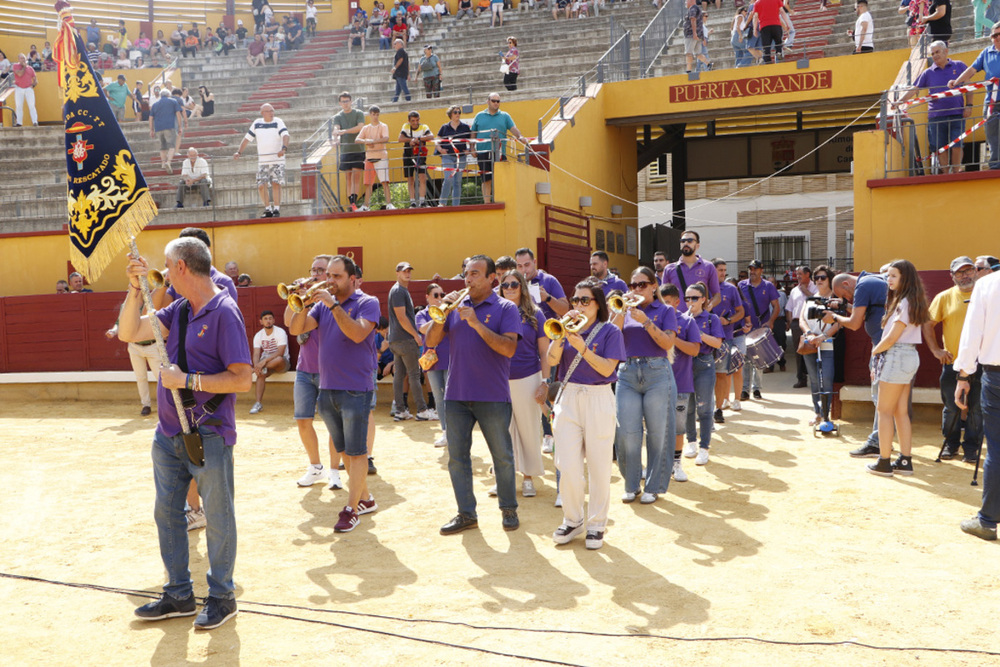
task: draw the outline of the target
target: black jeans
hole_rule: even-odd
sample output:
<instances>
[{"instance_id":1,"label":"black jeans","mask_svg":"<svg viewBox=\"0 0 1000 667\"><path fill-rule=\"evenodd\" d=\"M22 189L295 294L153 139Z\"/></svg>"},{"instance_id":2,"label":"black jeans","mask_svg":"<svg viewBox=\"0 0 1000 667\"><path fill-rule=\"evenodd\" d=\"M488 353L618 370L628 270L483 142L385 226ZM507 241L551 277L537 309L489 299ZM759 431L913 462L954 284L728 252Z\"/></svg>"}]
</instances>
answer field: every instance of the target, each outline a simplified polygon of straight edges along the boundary
<instances>
[{"instance_id":1,"label":"black jeans","mask_svg":"<svg viewBox=\"0 0 1000 667\"><path fill-rule=\"evenodd\" d=\"M980 404L982 368L970 377L970 387L967 399L968 411L965 423L965 436L963 442L962 433L963 422L961 411L956 405L954 396L957 383L957 373L951 364L944 364L942 368L940 379L941 394L943 403L942 432L945 442L950 449L958 451L960 444L967 458L974 458L983 442L983 417Z\"/></svg>"},{"instance_id":2,"label":"black jeans","mask_svg":"<svg viewBox=\"0 0 1000 667\"><path fill-rule=\"evenodd\" d=\"M796 365L796 376L798 383L805 383L807 379L807 370L803 356L798 354L797 352L802 333L799 321L798 319L793 318L791 324L791 330L792 346L796 351L797 362Z\"/></svg>"},{"instance_id":3,"label":"black jeans","mask_svg":"<svg viewBox=\"0 0 1000 667\"><path fill-rule=\"evenodd\" d=\"M763 46L763 59L765 63L771 63L771 48L773 43L776 55L776 59L782 55L783 32L781 24L761 27L760 32L761 41Z\"/></svg>"}]
</instances>

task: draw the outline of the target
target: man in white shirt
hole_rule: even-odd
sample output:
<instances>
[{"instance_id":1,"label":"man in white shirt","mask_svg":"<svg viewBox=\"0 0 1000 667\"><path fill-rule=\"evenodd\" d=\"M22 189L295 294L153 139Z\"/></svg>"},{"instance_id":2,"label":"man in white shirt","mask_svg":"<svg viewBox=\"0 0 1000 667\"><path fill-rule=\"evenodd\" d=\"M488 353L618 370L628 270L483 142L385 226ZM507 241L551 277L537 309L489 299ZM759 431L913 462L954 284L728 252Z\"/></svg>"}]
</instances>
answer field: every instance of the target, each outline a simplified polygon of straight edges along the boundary
<instances>
[{"instance_id":1,"label":"man in white shirt","mask_svg":"<svg viewBox=\"0 0 1000 667\"><path fill-rule=\"evenodd\" d=\"M282 120L274 115L274 108L266 103L261 106L261 117L253 122L233 158L238 159L248 144L256 140L258 148L258 168L256 181L262 202L265 207L263 218L280 217L281 189L285 182L285 156L290 137L287 128ZM269 195L268 185L271 186Z\"/></svg>"},{"instance_id":2,"label":"man in white shirt","mask_svg":"<svg viewBox=\"0 0 1000 667\"><path fill-rule=\"evenodd\" d=\"M261 312L260 323L263 328L256 333L253 342L253 370L256 374L255 386L256 390L256 401L250 411L251 415L261 411L266 379L287 371L290 367L287 332L280 327L275 327L275 318L273 312L268 309Z\"/></svg>"},{"instance_id":3,"label":"man in white shirt","mask_svg":"<svg viewBox=\"0 0 1000 667\"><path fill-rule=\"evenodd\" d=\"M980 403L987 447L986 459L983 468L983 484L982 505L978 515L961 523L962 531L987 540L997 540L997 524L1000 519L1000 461L993 454L1000 454L1000 335L1000 273L992 273L978 280L973 290L961 335L958 352L952 368L958 373L955 395L956 406L961 410L967 409L970 378L982 366Z\"/></svg>"},{"instance_id":4,"label":"man in white shirt","mask_svg":"<svg viewBox=\"0 0 1000 667\"><path fill-rule=\"evenodd\" d=\"M192 147L188 149L188 158L182 164L181 181L178 186L176 197L177 208L183 208L186 192L197 190L201 195L203 206L208 206L211 201L211 180L207 162L204 158L200 157L196 148Z\"/></svg>"},{"instance_id":5,"label":"man in white shirt","mask_svg":"<svg viewBox=\"0 0 1000 667\"><path fill-rule=\"evenodd\" d=\"M874 48L873 43L873 31L874 29L872 17L868 10L868 0L857 0L856 7L856 12L858 17L854 29L848 31L848 35L854 39L855 43L855 54L873 52Z\"/></svg>"},{"instance_id":6,"label":"man in white shirt","mask_svg":"<svg viewBox=\"0 0 1000 667\"><path fill-rule=\"evenodd\" d=\"M802 332L799 322L799 317L808 297L815 295L817 290L816 286L812 281L812 272L809 267L804 265L796 268L795 272L797 283L788 296L785 308L785 314L787 325L792 335L792 347L797 351ZM797 388L803 388L807 386L807 374L804 361L801 355L797 355L796 374L797 381L792 387Z\"/></svg>"}]
</instances>

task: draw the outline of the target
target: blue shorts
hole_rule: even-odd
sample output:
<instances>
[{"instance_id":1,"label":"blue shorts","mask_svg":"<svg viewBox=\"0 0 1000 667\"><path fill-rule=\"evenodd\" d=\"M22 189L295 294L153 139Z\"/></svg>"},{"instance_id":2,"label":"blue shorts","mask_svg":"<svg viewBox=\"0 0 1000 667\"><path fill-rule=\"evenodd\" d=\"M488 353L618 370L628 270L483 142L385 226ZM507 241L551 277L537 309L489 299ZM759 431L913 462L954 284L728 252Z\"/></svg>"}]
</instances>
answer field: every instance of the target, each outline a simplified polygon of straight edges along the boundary
<instances>
[{"instance_id":1,"label":"blue shorts","mask_svg":"<svg viewBox=\"0 0 1000 667\"><path fill-rule=\"evenodd\" d=\"M373 380L375 389L372 393L371 401L370 406L370 411L374 412L377 406L377 390L378 370L377 367L373 375Z\"/></svg>"},{"instance_id":2,"label":"blue shorts","mask_svg":"<svg viewBox=\"0 0 1000 667\"><path fill-rule=\"evenodd\" d=\"M910 384L919 368L919 355L914 344L895 343L885 354L885 360L878 377L879 382L897 384Z\"/></svg>"},{"instance_id":3,"label":"blue shorts","mask_svg":"<svg viewBox=\"0 0 1000 667\"><path fill-rule=\"evenodd\" d=\"M930 150L937 150L954 140L965 131L965 119L960 115L952 115L929 120L928 126L928 142ZM963 142L957 142L953 148L962 148Z\"/></svg>"},{"instance_id":4,"label":"blue shorts","mask_svg":"<svg viewBox=\"0 0 1000 667\"><path fill-rule=\"evenodd\" d=\"M367 433L372 391L332 390L320 389L319 411L334 443L337 453L345 453L349 456L367 456Z\"/></svg>"},{"instance_id":5,"label":"blue shorts","mask_svg":"<svg viewBox=\"0 0 1000 667\"><path fill-rule=\"evenodd\" d=\"M316 412L316 406L319 393L319 374L296 371L296 375L293 388L294 414L294 419L313 419Z\"/></svg>"}]
</instances>

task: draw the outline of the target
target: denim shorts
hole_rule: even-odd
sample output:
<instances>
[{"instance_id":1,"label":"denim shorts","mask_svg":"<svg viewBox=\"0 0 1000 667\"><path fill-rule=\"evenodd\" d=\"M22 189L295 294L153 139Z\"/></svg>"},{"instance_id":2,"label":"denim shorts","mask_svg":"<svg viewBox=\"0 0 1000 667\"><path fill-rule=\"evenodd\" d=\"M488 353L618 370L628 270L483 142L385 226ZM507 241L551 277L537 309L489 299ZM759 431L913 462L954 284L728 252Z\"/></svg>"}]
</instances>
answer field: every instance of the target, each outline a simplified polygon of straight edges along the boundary
<instances>
[{"instance_id":1,"label":"denim shorts","mask_svg":"<svg viewBox=\"0 0 1000 667\"><path fill-rule=\"evenodd\" d=\"M894 384L909 384L917 372L919 365L919 356L915 345L911 344L896 343L885 354L885 359L879 377L879 381Z\"/></svg>"},{"instance_id":2,"label":"denim shorts","mask_svg":"<svg viewBox=\"0 0 1000 667\"><path fill-rule=\"evenodd\" d=\"M319 374L296 371L296 375L293 388L294 414L294 419L313 419L316 412L317 399L319 395Z\"/></svg>"},{"instance_id":3,"label":"denim shorts","mask_svg":"<svg viewBox=\"0 0 1000 667\"><path fill-rule=\"evenodd\" d=\"M927 131L928 135L928 143L931 150L936 150L946 145L955 139L965 131L965 121L962 115L953 115L929 120ZM962 142L957 142L954 147L959 148L963 146Z\"/></svg>"},{"instance_id":4,"label":"denim shorts","mask_svg":"<svg viewBox=\"0 0 1000 667\"><path fill-rule=\"evenodd\" d=\"M716 374L729 374L730 349L731 341L723 340L723 345L715 359L715 370Z\"/></svg>"},{"instance_id":5,"label":"denim shorts","mask_svg":"<svg viewBox=\"0 0 1000 667\"><path fill-rule=\"evenodd\" d=\"M677 393L676 410L679 419L684 418L686 414L687 407L692 393L689 392ZM679 425L682 422L678 421Z\"/></svg>"},{"instance_id":6,"label":"denim shorts","mask_svg":"<svg viewBox=\"0 0 1000 667\"><path fill-rule=\"evenodd\" d=\"M353 456L367 455L367 433L370 414L371 391L331 390L322 389L320 393L319 404L319 411L334 443L337 452Z\"/></svg>"}]
</instances>

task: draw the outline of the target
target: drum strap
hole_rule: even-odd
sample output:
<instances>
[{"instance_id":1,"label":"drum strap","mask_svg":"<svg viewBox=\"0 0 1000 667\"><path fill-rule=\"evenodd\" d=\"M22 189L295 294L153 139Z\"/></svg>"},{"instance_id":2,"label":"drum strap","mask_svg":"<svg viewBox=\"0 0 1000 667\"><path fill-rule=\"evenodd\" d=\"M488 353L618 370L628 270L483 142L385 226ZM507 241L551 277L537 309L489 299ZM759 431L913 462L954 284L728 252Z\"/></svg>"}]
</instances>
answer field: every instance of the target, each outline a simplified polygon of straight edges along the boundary
<instances>
[{"instance_id":1,"label":"drum strap","mask_svg":"<svg viewBox=\"0 0 1000 667\"><path fill-rule=\"evenodd\" d=\"M186 354L186 338L190 309L190 304L186 299L179 306L180 310L178 326L179 343L177 365L183 372L189 373ZM202 407L206 417L199 424L212 425L221 425L223 421L212 416L229 394L214 394ZM180 392L183 404L186 410L192 410L196 407L197 402L193 392L187 389L181 389ZM193 428L199 425L194 423Z\"/></svg>"},{"instance_id":2,"label":"drum strap","mask_svg":"<svg viewBox=\"0 0 1000 667\"><path fill-rule=\"evenodd\" d=\"M751 303L759 324L762 319L760 310L756 300L753 292L752 287L748 282L747 287L748 296Z\"/></svg>"},{"instance_id":3,"label":"drum strap","mask_svg":"<svg viewBox=\"0 0 1000 667\"><path fill-rule=\"evenodd\" d=\"M683 274L682 268L683 260L678 260L675 265L676 269L676 273L681 287L681 299L683 300L686 293L687 285L686 280Z\"/></svg>"}]
</instances>

